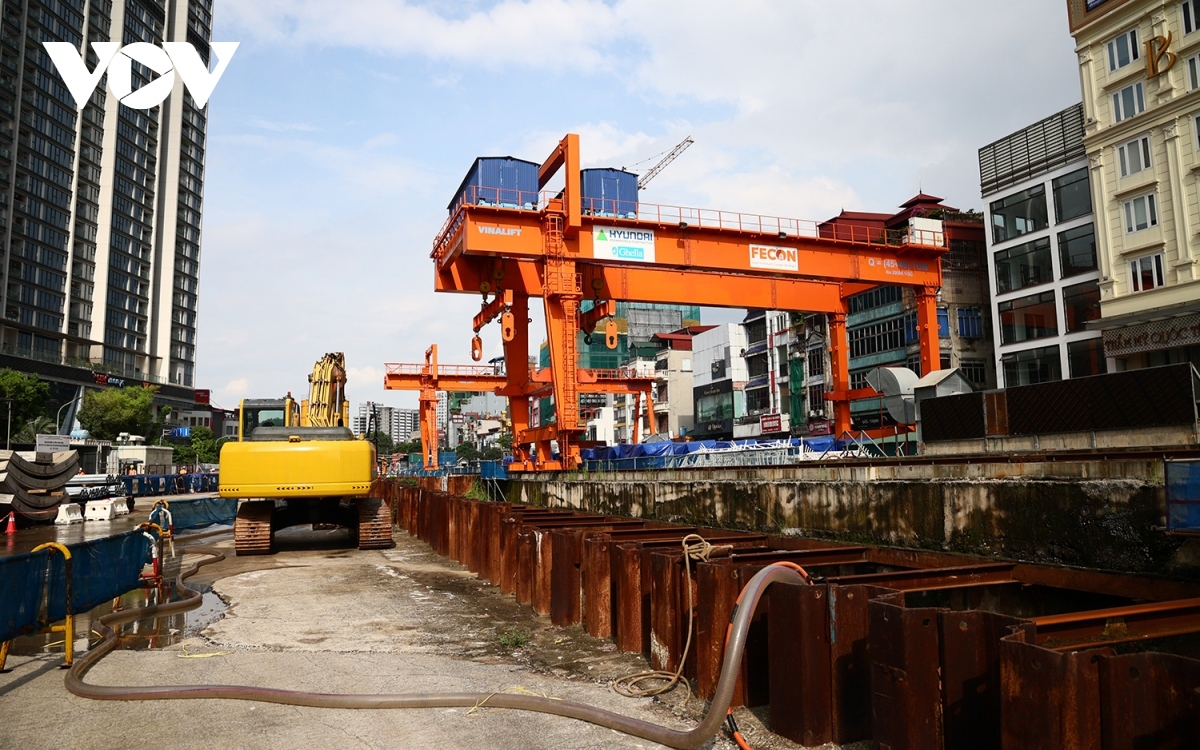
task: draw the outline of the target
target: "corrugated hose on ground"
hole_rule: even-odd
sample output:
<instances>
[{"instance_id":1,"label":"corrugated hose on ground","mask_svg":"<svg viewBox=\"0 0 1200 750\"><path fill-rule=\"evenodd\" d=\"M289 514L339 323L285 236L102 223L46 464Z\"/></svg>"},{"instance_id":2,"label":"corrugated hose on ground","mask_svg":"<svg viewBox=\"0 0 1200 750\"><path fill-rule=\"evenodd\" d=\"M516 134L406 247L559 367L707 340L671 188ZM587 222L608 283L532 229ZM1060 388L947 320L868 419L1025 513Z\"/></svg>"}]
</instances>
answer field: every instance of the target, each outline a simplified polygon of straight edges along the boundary
<instances>
[{"instance_id":1,"label":"corrugated hose on ground","mask_svg":"<svg viewBox=\"0 0 1200 750\"><path fill-rule=\"evenodd\" d=\"M203 566L225 559L221 550L205 547L186 547L183 553L208 555L178 574L174 588L183 598L172 602L113 612L100 618L94 628L102 640L76 660L64 679L66 688L77 696L102 700L148 700L231 699L325 708L370 709L484 707L534 711L581 720L675 748L698 748L714 736L726 720L751 617L761 596L775 582L806 583L808 578L794 567L772 565L757 573L743 590L736 615L730 627L721 673L712 703L700 724L691 730L680 731L585 704L528 694L497 692L382 694L333 694L231 685L102 686L85 683L85 674L118 645L115 627L132 621L186 612L201 605L202 594L183 583Z\"/></svg>"}]
</instances>

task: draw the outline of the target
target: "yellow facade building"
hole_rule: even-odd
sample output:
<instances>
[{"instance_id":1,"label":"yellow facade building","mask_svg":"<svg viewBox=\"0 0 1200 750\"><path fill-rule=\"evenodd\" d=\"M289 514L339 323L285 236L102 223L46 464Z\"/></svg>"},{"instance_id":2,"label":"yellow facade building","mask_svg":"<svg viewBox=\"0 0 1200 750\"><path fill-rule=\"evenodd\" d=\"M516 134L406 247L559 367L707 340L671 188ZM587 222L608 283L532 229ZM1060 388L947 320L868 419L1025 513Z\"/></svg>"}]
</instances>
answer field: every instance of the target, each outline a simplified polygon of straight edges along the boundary
<instances>
[{"instance_id":1,"label":"yellow facade building","mask_svg":"<svg viewBox=\"0 0 1200 750\"><path fill-rule=\"evenodd\" d=\"M1101 317L1087 325L1101 331L1110 371L1190 361L1200 366L1200 43L1200 0L1068 0L1069 27L1076 42L1084 112L1084 135L1096 221L1096 248L1100 269Z\"/></svg>"}]
</instances>

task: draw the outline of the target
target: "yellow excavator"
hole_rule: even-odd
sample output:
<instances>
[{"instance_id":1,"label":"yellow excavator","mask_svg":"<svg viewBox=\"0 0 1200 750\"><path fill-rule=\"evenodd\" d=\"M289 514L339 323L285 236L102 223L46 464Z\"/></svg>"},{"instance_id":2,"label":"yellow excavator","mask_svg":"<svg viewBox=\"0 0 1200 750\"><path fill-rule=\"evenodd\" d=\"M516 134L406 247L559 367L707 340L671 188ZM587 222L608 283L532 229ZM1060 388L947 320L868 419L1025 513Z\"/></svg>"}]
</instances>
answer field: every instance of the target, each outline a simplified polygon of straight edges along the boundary
<instances>
[{"instance_id":1,"label":"yellow excavator","mask_svg":"<svg viewBox=\"0 0 1200 750\"><path fill-rule=\"evenodd\" d=\"M345 397L346 372L343 353L329 353L317 362L310 377L310 397L297 404L290 395L282 399L243 399L239 405L237 442L225 443L220 456L219 495L240 500L234 527L236 555L272 553L274 532L298 524L335 525L345 527L357 535L358 549L378 549L392 546L391 511L384 501L369 496L377 471L374 446L366 440L355 438L349 426L349 404Z\"/></svg>"}]
</instances>

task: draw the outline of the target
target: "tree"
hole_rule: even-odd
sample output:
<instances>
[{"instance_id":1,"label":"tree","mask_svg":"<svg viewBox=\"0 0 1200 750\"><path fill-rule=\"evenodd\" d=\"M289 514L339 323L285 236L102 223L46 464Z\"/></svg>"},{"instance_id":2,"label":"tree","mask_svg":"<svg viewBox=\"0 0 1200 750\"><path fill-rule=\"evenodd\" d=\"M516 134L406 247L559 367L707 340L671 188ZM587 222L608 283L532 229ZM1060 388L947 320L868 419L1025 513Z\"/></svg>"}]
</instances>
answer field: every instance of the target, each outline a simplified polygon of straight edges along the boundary
<instances>
[{"instance_id":1,"label":"tree","mask_svg":"<svg viewBox=\"0 0 1200 750\"><path fill-rule=\"evenodd\" d=\"M49 384L35 377L10 368L2 368L0 372L0 398L12 399L12 424L19 427L38 417L45 416L46 402L49 397ZM7 420L6 404L0 415Z\"/></svg>"},{"instance_id":2,"label":"tree","mask_svg":"<svg viewBox=\"0 0 1200 750\"><path fill-rule=\"evenodd\" d=\"M219 462L219 452L215 438L211 430L206 426L191 427L189 442L187 444L174 446L173 461L176 465L192 465L202 463L210 464Z\"/></svg>"},{"instance_id":3,"label":"tree","mask_svg":"<svg viewBox=\"0 0 1200 750\"><path fill-rule=\"evenodd\" d=\"M386 433L377 431L368 434L367 440L375 444L378 455L389 455L395 451L395 445L390 436Z\"/></svg>"},{"instance_id":4,"label":"tree","mask_svg":"<svg viewBox=\"0 0 1200 750\"><path fill-rule=\"evenodd\" d=\"M501 433L496 440L496 445L506 452L511 451L513 444L513 435L510 433Z\"/></svg>"},{"instance_id":5,"label":"tree","mask_svg":"<svg viewBox=\"0 0 1200 750\"><path fill-rule=\"evenodd\" d=\"M506 452L500 447L493 445L483 450L480 456L483 460L494 461L502 459Z\"/></svg>"},{"instance_id":6,"label":"tree","mask_svg":"<svg viewBox=\"0 0 1200 750\"><path fill-rule=\"evenodd\" d=\"M126 433L147 436L155 425L153 410L153 400L158 389L153 386L131 386L126 388L89 391L84 396L83 405L78 414L78 419L83 428L88 430L93 438L112 441L121 433Z\"/></svg>"},{"instance_id":7,"label":"tree","mask_svg":"<svg viewBox=\"0 0 1200 750\"><path fill-rule=\"evenodd\" d=\"M456 449L456 457L460 460L467 460L469 461L478 459L480 454L476 446L468 442L460 444Z\"/></svg>"},{"instance_id":8,"label":"tree","mask_svg":"<svg viewBox=\"0 0 1200 750\"><path fill-rule=\"evenodd\" d=\"M407 454L422 453L421 442L418 438L418 440L397 444L395 447L394 452Z\"/></svg>"},{"instance_id":9,"label":"tree","mask_svg":"<svg viewBox=\"0 0 1200 750\"><path fill-rule=\"evenodd\" d=\"M45 416L38 416L25 423L18 432L14 433L13 437L14 441L22 443L35 443L37 434L54 434L56 430L56 426L53 420Z\"/></svg>"}]
</instances>

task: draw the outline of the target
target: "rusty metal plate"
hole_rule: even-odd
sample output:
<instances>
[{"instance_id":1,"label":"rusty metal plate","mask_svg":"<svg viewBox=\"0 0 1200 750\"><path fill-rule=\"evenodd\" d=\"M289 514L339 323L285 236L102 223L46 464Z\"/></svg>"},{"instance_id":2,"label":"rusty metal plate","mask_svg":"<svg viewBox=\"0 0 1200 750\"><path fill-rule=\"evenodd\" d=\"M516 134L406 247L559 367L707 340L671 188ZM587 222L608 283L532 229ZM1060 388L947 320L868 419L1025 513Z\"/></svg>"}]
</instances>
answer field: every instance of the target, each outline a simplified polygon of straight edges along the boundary
<instances>
[{"instance_id":1,"label":"rusty metal plate","mask_svg":"<svg viewBox=\"0 0 1200 750\"><path fill-rule=\"evenodd\" d=\"M1200 661L1175 655L1156 653L1136 653L1102 658L1099 663L1101 715L1104 748L1196 748L1200 733L1200 700L1195 689L1200 683Z\"/></svg>"},{"instance_id":2,"label":"rusty metal plate","mask_svg":"<svg viewBox=\"0 0 1200 750\"><path fill-rule=\"evenodd\" d=\"M892 603L888 597L881 597L868 603L872 701L872 735L880 750L936 750L942 748L942 706L939 673L938 612L932 608L909 609Z\"/></svg>"},{"instance_id":3,"label":"rusty metal plate","mask_svg":"<svg viewBox=\"0 0 1200 750\"><path fill-rule=\"evenodd\" d=\"M942 610L938 617L942 682L944 745L947 750L1001 750L1001 698L1000 639L1009 635L1015 628L1024 630L1031 638L1035 633L1033 625L1026 620L988 612Z\"/></svg>"},{"instance_id":4,"label":"rusty metal plate","mask_svg":"<svg viewBox=\"0 0 1200 750\"><path fill-rule=\"evenodd\" d=\"M1101 719L1099 707L1099 681L1098 664L1103 656L1111 655L1111 649L1095 649L1072 653L1058 653L1025 641L1032 638L1023 630L1001 639L1001 747L1005 750L1099 750L1101 746Z\"/></svg>"}]
</instances>

